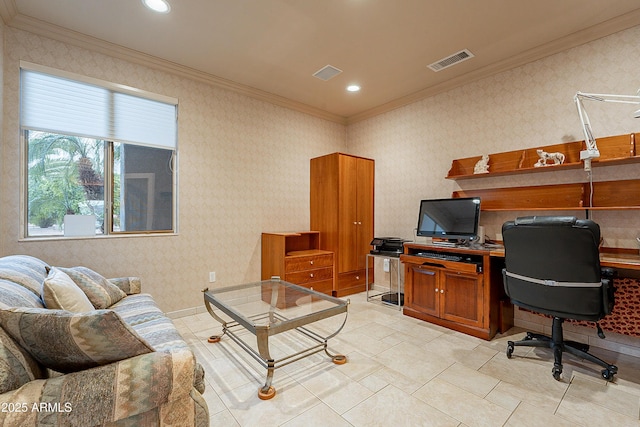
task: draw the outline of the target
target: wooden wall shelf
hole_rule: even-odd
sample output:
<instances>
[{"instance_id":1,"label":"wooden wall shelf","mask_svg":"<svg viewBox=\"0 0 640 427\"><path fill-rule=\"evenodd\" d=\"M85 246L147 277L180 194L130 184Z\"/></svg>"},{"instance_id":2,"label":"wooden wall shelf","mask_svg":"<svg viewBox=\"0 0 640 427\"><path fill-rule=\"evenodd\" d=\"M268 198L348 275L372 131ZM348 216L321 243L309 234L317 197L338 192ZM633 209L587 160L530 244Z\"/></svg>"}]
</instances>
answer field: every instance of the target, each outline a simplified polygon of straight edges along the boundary
<instances>
[{"instance_id":1,"label":"wooden wall shelf","mask_svg":"<svg viewBox=\"0 0 640 427\"><path fill-rule=\"evenodd\" d=\"M640 179L625 180L594 182L593 187L592 203L590 203L590 183L580 183L534 186L453 191L453 197L481 197L481 210L486 211L541 210L547 210L618 209L640 209Z\"/></svg>"},{"instance_id":2,"label":"wooden wall shelf","mask_svg":"<svg viewBox=\"0 0 640 427\"><path fill-rule=\"evenodd\" d=\"M474 167L482 156L478 156L453 160L451 168L445 178L449 179L464 179L523 173L542 172L564 169L575 169L583 167L580 157L580 151L584 149L584 141L576 141L566 143L506 152L489 154L489 173L474 174ZM592 160L592 167L640 162L640 154L636 149L636 141L640 141L640 132L630 134L598 138L597 143L600 154L600 158ZM539 158L536 149L542 149L547 152L562 152L565 156L565 162L561 165L541 167L533 167Z\"/></svg>"}]
</instances>

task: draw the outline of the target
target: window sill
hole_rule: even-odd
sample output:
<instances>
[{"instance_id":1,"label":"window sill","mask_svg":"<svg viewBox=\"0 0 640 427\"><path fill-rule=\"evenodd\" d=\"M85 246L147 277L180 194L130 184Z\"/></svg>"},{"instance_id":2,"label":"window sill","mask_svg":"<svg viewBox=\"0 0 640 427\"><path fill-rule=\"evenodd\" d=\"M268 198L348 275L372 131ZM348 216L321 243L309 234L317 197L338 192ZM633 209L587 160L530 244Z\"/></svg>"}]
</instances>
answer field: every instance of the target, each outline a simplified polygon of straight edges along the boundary
<instances>
[{"instance_id":1,"label":"window sill","mask_svg":"<svg viewBox=\"0 0 640 427\"><path fill-rule=\"evenodd\" d=\"M20 242L34 242L57 241L83 240L104 239L136 238L149 237L164 237L177 236L180 234L176 232L168 232L164 233L142 233L120 234L85 236L43 236L23 237L18 240Z\"/></svg>"}]
</instances>

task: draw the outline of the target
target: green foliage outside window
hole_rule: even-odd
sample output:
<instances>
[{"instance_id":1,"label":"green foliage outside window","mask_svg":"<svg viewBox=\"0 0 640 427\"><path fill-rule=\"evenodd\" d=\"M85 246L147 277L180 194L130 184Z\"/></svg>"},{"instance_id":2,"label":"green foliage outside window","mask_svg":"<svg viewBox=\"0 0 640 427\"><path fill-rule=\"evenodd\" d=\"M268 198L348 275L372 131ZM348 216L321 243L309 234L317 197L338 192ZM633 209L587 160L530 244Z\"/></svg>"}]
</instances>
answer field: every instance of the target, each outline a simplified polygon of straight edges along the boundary
<instances>
[{"instance_id":1,"label":"green foliage outside window","mask_svg":"<svg viewBox=\"0 0 640 427\"><path fill-rule=\"evenodd\" d=\"M101 224L104 218L104 141L94 139L32 131L28 131L28 222L41 228L46 228L56 225L61 228L65 214L95 214Z\"/></svg>"}]
</instances>

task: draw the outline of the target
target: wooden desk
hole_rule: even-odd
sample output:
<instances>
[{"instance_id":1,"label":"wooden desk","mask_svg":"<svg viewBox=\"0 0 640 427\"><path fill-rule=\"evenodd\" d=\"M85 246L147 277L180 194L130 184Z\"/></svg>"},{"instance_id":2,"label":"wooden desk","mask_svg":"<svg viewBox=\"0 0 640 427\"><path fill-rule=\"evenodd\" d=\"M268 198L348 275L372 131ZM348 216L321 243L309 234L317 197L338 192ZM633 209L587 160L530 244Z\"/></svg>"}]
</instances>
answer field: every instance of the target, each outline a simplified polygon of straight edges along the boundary
<instances>
[{"instance_id":1,"label":"wooden desk","mask_svg":"<svg viewBox=\"0 0 640 427\"><path fill-rule=\"evenodd\" d=\"M404 284L405 302L403 313L407 315L481 338L489 340L498 332L504 332L499 301L506 300L501 277L503 258L491 258L487 249L447 248L410 243L406 243L400 261L404 264L405 278ZM460 260L426 258L418 254L428 251L451 256L463 256ZM513 324L511 319L509 327Z\"/></svg>"},{"instance_id":2,"label":"wooden desk","mask_svg":"<svg viewBox=\"0 0 640 427\"><path fill-rule=\"evenodd\" d=\"M615 305L613 311L598 323L604 330L630 336L640 337L640 318L638 314L638 307L640 303L640 254L637 250L610 248L605 247L600 250L600 262L602 267L614 268L617 274L614 280L615 292ZM504 258L504 248L490 249L490 256L497 259ZM593 327L593 322L570 321L573 323L589 327Z\"/></svg>"},{"instance_id":3,"label":"wooden desk","mask_svg":"<svg viewBox=\"0 0 640 427\"><path fill-rule=\"evenodd\" d=\"M600 261L602 267L609 267L625 271L636 271L640 272L640 254L638 250L624 249L608 248L601 248ZM488 249L491 257L504 258L504 247Z\"/></svg>"},{"instance_id":4,"label":"wooden desk","mask_svg":"<svg viewBox=\"0 0 640 427\"><path fill-rule=\"evenodd\" d=\"M411 243L407 243L400 259L405 269L405 301L404 314L489 340L498 332L503 332L513 325L513 308L504 292L501 271L504 265L504 248L453 248ZM640 337L640 318L637 314L637 308L640 303L640 254L635 250L603 248L601 252L601 266L615 268L618 274L614 280L616 302L613 312L598 323L605 330L627 335ZM460 262L418 257L417 252L432 251L444 254L463 255L465 260ZM575 322L591 327L594 322Z\"/></svg>"}]
</instances>

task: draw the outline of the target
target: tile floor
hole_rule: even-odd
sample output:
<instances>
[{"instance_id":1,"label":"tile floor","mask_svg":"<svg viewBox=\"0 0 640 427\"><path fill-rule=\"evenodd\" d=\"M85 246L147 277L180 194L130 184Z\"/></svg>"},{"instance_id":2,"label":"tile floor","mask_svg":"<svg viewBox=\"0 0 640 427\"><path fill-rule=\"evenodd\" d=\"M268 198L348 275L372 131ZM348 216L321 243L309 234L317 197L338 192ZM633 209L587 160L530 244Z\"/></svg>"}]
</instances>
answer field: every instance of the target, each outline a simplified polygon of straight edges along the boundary
<instances>
[{"instance_id":1,"label":"tile floor","mask_svg":"<svg viewBox=\"0 0 640 427\"><path fill-rule=\"evenodd\" d=\"M565 354L563 380L558 382L551 376L552 354L548 349L516 348L512 360L505 356L506 339L519 340L525 332L515 328L489 342L404 316L397 309L366 301L365 294L352 295L345 328L329 342L330 351L348 355L348 364L336 365L322 352L276 370L273 382L278 394L269 401L259 400L256 390L264 384L266 371L226 336L217 344L206 343L207 337L220 333L220 327L206 312L174 320L179 330L192 347L206 372L207 389L204 395L209 407L212 426L412 426L640 426L640 358L593 348L592 353L620 367L614 383L608 383L600 378L600 367ZM274 357L295 347L295 337L284 334L273 341ZM330 331L341 319L324 320L318 329Z\"/></svg>"}]
</instances>

